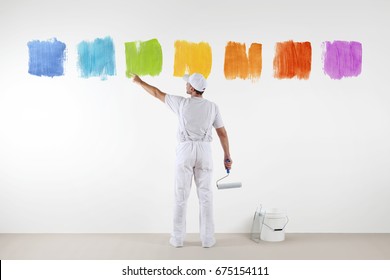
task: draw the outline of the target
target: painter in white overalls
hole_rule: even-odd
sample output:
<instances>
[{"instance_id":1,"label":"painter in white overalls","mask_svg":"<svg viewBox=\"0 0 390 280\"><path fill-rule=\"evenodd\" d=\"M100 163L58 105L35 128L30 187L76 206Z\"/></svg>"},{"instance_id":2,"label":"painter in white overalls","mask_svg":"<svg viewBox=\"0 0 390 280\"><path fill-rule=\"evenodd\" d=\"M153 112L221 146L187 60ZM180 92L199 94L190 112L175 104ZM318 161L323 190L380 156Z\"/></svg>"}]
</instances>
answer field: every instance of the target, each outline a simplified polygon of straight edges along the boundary
<instances>
[{"instance_id":1,"label":"painter in white overalls","mask_svg":"<svg viewBox=\"0 0 390 280\"><path fill-rule=\"evenodd\" d=\"M192 97L186 98L179 96L167 94L141 80L137 75L133 81L139 83L145 90L165 103L178 117L179 122L178 135L178 145L176 155L175 178L175 190L174 194L175 202L174 208L173 229L170 240L170 244L175 247L182 247L186 232L186 215L187 203L193 178L196 185L199 200L200 222L200 235L203 247L212 247L215 243L214 231L212 177L213 165L211 148L212 134L213 127L215 128L220 140L224 153L224 167L230 169L232 161L230 157L228 139L219 110L216 104L203 98L202 94L205 90L207 83L202 74L191 74L193 75L184 77L187 82L186 88L187 92Z\"/></svg>"}]
</instances>

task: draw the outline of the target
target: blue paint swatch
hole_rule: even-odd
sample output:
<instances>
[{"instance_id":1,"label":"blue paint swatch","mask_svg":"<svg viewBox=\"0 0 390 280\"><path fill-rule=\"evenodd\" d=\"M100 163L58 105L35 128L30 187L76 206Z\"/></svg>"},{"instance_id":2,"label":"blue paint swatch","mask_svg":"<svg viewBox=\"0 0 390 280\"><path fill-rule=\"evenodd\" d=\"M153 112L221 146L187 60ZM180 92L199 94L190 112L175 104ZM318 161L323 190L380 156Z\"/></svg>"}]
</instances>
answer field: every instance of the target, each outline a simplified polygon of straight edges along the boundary
<instances>
[{"instance_id":1,"label":"blue paint swatch","mask_svg":"<svg viewBox=\"0 0 390 280\"><path fill-rule=\"evenodd\" d=\"M65 58L65 53L66 45L62 42L56 40L58 39L54 38L47 41L42 41L36 40L28 42L29 54L29 68L28 72L33 75L40 76L46 76L51 77L64 75L64 69L63 65Z\"/></svg>"},{"instance_id":2,"label":"blue paint swatch","mask_svg":"<svg viewBox=\"0 0 390 280\"><path fill-rule=\"evenodd\" d=\"M81 77L85 78L94 77L99 77L103 80L107 80L107 75L111 76L116 75L115 54L114 45L112 39L109 37L105 37L104 39L98 38L91 42L83 41L78 44L78 56L79 60L78 63L81 74Z\"/></svg>"}]
</instances>

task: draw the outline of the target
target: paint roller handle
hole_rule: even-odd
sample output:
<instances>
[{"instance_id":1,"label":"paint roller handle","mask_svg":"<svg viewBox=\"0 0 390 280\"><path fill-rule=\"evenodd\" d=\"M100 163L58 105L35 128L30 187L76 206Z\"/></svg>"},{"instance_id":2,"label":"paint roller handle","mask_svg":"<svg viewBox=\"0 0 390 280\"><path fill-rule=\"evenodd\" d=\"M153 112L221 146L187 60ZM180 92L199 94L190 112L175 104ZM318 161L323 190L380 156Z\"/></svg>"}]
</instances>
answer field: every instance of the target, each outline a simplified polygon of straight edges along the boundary
<instances>
[{"instance_id":1,"label":"paint roller handle","mask_svg":"<svg viewBox=\"0 0 390 280\"><path fill-rule=\"evenodd\" d=\"M230 172L230 167L228 167L227 168L226 163L230 163L232 161L230 159L226 159L225 162L225 168L228 175Z\"/></svg>"}]
</instances>

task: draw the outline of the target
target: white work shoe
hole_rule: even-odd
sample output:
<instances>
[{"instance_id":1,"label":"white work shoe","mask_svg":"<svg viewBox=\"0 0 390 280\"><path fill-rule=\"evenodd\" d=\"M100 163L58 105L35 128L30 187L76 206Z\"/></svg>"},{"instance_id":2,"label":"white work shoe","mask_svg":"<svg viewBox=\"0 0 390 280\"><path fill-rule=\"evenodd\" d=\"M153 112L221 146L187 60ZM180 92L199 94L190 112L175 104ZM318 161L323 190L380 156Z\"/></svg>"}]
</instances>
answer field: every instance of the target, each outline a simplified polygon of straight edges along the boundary
<instances>
[{"instance_id":1,"label":"white work shoe","mask_svg":"<svg viewBox=\"0 0 390 280\"><path fill-rule=\"evenodd\" d=\"M216 243L216 241L214 238L213 240L205 241L207 242L202 242L202 247L205 248L209 248L213 247Z\"/></svg>"},{"instance_id":2,"label":"white work shoe","mask_svg":"<svg viewBox=\"0 0 390 280\"><path fill-rule=\"evenodd\" d=\"M183 246L183 241L181 241L181 242L176 239L177 238L171 237L169 241L170 245L171 245L176 248L184 247Z\"/></svg>"}]
</instances>

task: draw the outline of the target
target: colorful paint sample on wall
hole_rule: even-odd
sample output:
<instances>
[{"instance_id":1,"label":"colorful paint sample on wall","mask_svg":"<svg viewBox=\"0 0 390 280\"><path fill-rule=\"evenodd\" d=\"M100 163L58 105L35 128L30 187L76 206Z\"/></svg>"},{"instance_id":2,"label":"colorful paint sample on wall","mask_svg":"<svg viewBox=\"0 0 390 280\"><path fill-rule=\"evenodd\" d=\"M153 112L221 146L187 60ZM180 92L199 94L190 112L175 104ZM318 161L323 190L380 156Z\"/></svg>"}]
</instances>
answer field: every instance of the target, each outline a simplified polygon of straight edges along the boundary
<instances>
[{"instance_id":1,"label":"colorful paint sample on wall","mask_svg":"<svg viewBox=\"0 0 390 280\"><path fill-rule=\"evenodd\" d=\"M253 81L259 79L261 75L262 69L262 44L256 43L252 43L249 49L248 55L249 65L249 79L250 77Z\"/></svg>"},{"instance_id":2,"label":"colorful paint sample on wall","mask_svg":"<svg viewBox=\"0 0 390 280\"><path fill-rule=\"evenodd\" d=\"M323 67L324 71L330 78L335 79L341 79L345 77L355 77L361 74L362 66L362 44L358 42L337 41L331 42L327 41L323 43Z\"/></svg>"},{"instance_id":3,"label":"colorful paint sample on wall","mask_svg":"<svg viewBox=\"0 0 390 280\"><path fill-rule=\"evenodd\" d=\"M55 38L47 41L41 41L37 40L31 41L27 44L29 51L29 68L28 72L33 75L40 76L45 76L49 77L60 76L64 75L64 63L66 56L65 52L66 48L65 43L59 41Z\"/></svg>"},{"instance_id":4,"label":"colorful paint sample on wall","mask_svg":"<svg viewBox=\"0 0 390 280\"><path fill-rule=\"evenodd\" d=\"M227 46L225 48L224 74L227 79L234 79L238 78L245 79L248 77L249 65L248 59L246 53L246 48L245 44L234 42L228 42Z\"/></svg>"},{"instance_id":5,"label":"colorful paint sample on wall","mask_svg":"<svg viewBox=\"0 0 390 280\"><path fill-rule=\"evenodd\" d=\"M126 67L126 76L130 78L132 74L136 74L140 76L148 75L153 76L159 75L162 70L163 58L161 45L157 39L150 39L152 40L145 41L125 42Z\"/></svg>"},{"instance_id":6,"label":"colorful paint sample on wall","mask_svg":"<svg viewBox=\"0 0 390 280\"><path fill-rule=\"evenodd\" d=\"M174 45L175 49L174 64L174 76L181 77L186 74L200 73L206 78L208 77L211 71L212 61L212 52L211 48L209 44L205 42L195 43L181 40L177 40Z\"/></svg>"},{"instance_id":7,"label":"colorful paint sample on wall","mask_svg":"<svg viewBox=\"0 0 390 280\"><path fill-rule=\"evenodd\" d=\"M276 44L275 52L275 56L273 61L274 71L274 77L280 79L290 79L296 77L299 79L308 79L311 71L312 50L310 42L298 42L288 41L286 42L280 42Z\"/></svg>"},{"instance_id":8,"label":"colorful paint sample on wall","mask_svg":"<svg viewBox=\"0 0 390 280\"><path fill-rule=\"evenodd\" d=\"M78 52L78 63L79 69L81 73L81 77L85 78L94 77L99 77L103 80L106 80L108 75L112 76L116 75L115 52L113 41L109 36L104 38L96 38L93 42L83 41L79 43L77 48Z\"/></svg>"},{"instance_id":9,"label":"colorful paint sample on wall","mask_svg":"<svg viewBox=\"0 0 390 280\"><path fill-rule=\"evenodd\" d=\"M254 81L260 78L262 67L262 45L257 43L252 43L249 49L248 57L246 53L246 48L245 44L230 41L227 44L225 51L224 72L226 79L234 79L238 78L245 79L250 78Z\"/></svg>"}]
</instances>

